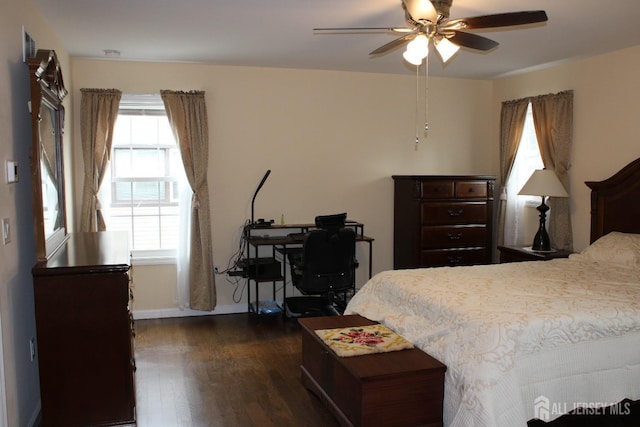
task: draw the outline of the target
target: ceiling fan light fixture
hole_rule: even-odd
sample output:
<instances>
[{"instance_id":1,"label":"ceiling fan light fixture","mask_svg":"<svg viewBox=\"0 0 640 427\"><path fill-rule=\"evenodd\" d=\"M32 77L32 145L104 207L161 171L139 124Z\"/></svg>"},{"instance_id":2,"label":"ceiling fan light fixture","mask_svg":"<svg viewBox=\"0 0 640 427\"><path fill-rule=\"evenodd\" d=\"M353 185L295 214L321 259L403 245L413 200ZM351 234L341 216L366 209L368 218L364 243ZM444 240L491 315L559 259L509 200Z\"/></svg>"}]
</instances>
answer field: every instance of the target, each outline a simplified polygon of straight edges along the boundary
<instances>
[{"instance_id":1,"label":"ceiling fan light fixture","mask_svg":"<svg viewBox=\"0 0 640 427\"><path fill-rule=\"evenodd\" d=\"M419 66L422 62L424 58L422 55L417 52L413 51L406 50L403 54L403 58L408 62L413 65Z\"/></svg>"},{"instance_id":2,"label":"ceiling fan light fixture","mask_svg":"<svg viewBox=\"0 0 640 427\"><path fill-rule=\"evenodd\" d=\"M425 34L418 34L412 41L408 43L407 48L407 52L414 52L417 54L423 55L422 58L426 57L428 53L428 48L429 40Z\"/></svg>"},{"instance_id":3,"label":"ceiling fan light fixture","mask_svg":"<svg viewBox=\"0 0 640 427\"><path fill-rule=\"evenodd\" d=\"M461 47L457 45L448 40L446 37L439 37L434 42L435 47L439 54L443 62L446 63L457 53L460 48Z\"/></svg>"},{"instance_id":4,"label":"ceiling fan light fixture","mask_svg":"<svg viewBox=\"0 0 640 427\"><path fill-rule=\"evenodd\" d=\"M429 47L429 40L425 34L418 34L412 41L408 43L406 50L403 54L403 58L408 62L414 65L420 65L424 58L428 57Z\"/></svg>"}]
</instances>

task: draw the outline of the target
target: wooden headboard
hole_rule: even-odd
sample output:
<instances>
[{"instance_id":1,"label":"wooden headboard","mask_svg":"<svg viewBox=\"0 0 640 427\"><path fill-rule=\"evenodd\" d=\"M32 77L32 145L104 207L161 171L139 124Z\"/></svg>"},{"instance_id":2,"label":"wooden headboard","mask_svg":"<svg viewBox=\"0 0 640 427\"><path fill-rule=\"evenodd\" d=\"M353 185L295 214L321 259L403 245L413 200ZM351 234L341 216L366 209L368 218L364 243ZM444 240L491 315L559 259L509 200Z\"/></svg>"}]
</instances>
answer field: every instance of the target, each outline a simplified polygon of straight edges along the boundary
<instances>
[{"instance_id":1,"label":"wooden headboard","mask_svg":"<svg viewBox=\"0 0 640 427\"><path fill-rule=\"evenodd\" d=\"M591 229L590 236L591 242L608 233L614 231L633 233L640 233L640 158L630 163L608 179L597 182L584 182L591 190Z\"/></svg>"}]
</instances>

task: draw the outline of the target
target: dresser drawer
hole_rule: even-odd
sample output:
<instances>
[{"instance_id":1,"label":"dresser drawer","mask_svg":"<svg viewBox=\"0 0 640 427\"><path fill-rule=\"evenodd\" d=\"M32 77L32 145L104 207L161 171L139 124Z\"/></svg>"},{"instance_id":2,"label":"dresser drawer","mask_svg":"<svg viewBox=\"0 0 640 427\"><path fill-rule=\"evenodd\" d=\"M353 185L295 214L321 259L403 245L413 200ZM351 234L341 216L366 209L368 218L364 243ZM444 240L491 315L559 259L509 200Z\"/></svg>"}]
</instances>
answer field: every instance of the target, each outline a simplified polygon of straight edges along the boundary
<instances>
[{"instance_id":1,"label":"dresser drawer","mask_svg":"<svg viewBox=\"0 0 640 427\"><path fill-rule=\"evenodd\" d=\"M422 224L426 225L435 224L483 224L487 222L487 202L466 202L462 203L450 202L429 202L421 204L422 218Z\"/></svg>"},{"instance_id":2,"label":"dresser drawer","mask_svg":"<svg viewBox=\"0 0 640 427\"><path fill-rule=\"evenodd\" d=\"M487 181L460 181L456 182L455 189L455 198L483 198L487 197Z\"/></svg>"},{"instance_id":3,"label":"dresser drawer","mask_svg":"<svg viewBox=\"0 0 640 427\"><path fill-rule=\"evenodd\" d=\"M481 249L444 250L423 250L421 254L421 264L426 267L447 266L459 266L466 265L485 264L489 262L486 249Z\"/></svg>"},{"instance_id":4,"label":"dresser drawer","mask_svg":"<svg viewBox=\"0 0 640 427\"><path fill-rule=\"evenodd\" d=\"M464 226L422 226L422 249L442 249L451 248L474 247L485 247L486 243L486 227L483 225L472 226L474 225Z\"/></svg>"},{"instance_id":5,"label":"dresser drawer","mask_svg":"<svg viewBox=\"0 0 640 427\"><path fill-rule=\"evenodd\" d=\"M450 181L423 181L421 184L421 198L427 199L446 198L454 198L454 182Z\"/></svg>"}]
</instances>

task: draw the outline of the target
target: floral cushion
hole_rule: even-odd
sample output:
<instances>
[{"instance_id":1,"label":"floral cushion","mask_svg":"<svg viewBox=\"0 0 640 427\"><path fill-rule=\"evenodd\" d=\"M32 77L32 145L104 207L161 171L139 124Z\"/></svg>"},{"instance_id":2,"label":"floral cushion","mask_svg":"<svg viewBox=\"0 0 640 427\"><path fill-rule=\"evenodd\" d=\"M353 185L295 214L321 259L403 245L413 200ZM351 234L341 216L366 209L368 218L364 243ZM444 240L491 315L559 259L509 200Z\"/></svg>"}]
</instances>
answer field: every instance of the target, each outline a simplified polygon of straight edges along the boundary
<instances>
[{"instance_id":1,"label":"floral cushion","mask_svg":"<svg viewBox=\"0 0 640 427\"><path fill-rule=\"evenodd\" d=\"M345 357L376 353L395 351L414 348L413 344L401 337L385 326L378 324L368 326L331 329L315 330L316 334L322 339L324 343L340 357Z\"/></svg>"}]
</instances>

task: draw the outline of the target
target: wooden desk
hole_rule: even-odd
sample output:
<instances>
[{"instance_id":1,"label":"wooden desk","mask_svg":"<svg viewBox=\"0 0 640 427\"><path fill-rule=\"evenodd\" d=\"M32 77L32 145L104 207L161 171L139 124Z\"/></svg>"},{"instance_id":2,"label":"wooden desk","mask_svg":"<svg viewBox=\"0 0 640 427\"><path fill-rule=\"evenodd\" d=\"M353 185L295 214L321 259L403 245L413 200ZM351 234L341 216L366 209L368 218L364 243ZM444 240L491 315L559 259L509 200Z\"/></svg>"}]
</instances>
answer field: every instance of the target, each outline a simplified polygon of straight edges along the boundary
<instances>
[{"instance_id":1,"label":"wooden desk","mask_svg":"<svg viewBox=\"0 0 640 427\"><path fill-rule=\"evenodd\" d=\"M284 282L283 291L283 302L286 297L287 255L288 250L302 246L302 240L293 239L289 234L294 233L305 233L316 228L315 224L308 223L275 225L265 226L247 226L244 230L244 237L247 243L246 254L246 260L259 259L259 247L271 247L271 256L275 261L278 253L282 259L282 274L277 276L271 275L264 277L246 277L249 281L248 292L248 312L258 311L252 306L251 297L251 282L253 281L255 287L256 303L258 302L258 283L271 282L274 299L276 294L276 283L280 281ZM352 227L356 232L356 243L363 242L368 244L368 277L372 278L373 243L375 239L364 234L364 224L351 220L347 220L344 227Z\"/></svg>"}]
</instances>

